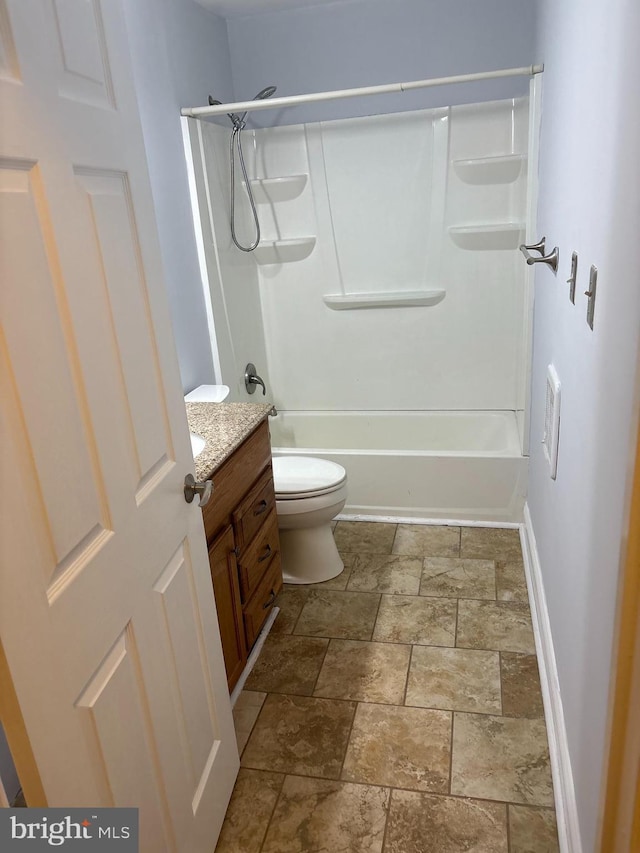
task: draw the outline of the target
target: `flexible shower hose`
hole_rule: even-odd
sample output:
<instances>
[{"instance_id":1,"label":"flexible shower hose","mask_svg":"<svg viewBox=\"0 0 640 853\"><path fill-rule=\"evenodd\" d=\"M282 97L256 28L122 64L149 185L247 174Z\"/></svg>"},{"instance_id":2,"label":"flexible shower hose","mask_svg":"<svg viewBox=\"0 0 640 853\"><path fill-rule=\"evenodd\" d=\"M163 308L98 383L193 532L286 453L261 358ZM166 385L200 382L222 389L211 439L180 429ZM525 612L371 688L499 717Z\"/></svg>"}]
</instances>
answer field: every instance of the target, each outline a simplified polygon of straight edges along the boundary
<instances>
[{"instance_id":1,"label":"flexible shower hose","mask_svg":"<svg viewBox=\"0 0 640 853\"><path fill-rule=\"evenodd\" d=\"M230 221L231 235L234 243L242 252L253 252L258 245L261 236L259 222L250 182L248 177L244 159L241 138L242 127L238 125L233 128L230 140L230 157L231 185L230 189L231 197L231 204ZM235 148L237 148L241 167L247 191L255 224L256 232L255 241L249 246L243 246L237 238L235 230Z\"/></svg>"}]
</instances>

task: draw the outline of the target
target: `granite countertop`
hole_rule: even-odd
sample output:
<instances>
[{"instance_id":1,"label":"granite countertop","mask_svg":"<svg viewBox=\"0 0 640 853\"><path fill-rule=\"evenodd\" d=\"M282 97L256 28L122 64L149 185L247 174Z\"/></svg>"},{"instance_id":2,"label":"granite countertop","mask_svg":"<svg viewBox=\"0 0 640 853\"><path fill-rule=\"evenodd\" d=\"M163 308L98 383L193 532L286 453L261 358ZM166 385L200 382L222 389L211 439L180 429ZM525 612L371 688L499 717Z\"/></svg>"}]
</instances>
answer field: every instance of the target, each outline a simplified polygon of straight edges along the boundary
<instances>
[{"instance_id":1,"label":"granite countertop","mask_svg":"<svg viewBox=\"0 0 640 853\"><path fill-rule=\"evenodd\" d=\"M273 409L273 403L223 403L186 403L187 418L190 431L202 437L206 442L205 447L195 460L196 479L200 481L209 478L214 472Z\"/></svg>"}]
</instances>

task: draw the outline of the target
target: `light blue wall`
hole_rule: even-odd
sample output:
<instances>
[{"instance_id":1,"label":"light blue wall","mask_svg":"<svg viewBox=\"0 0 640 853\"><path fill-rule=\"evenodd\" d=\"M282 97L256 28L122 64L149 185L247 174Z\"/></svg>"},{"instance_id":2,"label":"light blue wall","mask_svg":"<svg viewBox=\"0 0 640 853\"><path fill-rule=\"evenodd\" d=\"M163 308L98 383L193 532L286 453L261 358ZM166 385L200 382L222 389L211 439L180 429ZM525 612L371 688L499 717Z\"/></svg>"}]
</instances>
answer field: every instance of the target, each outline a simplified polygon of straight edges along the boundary
<instances>
[{"instance_id":1,"label":"light blue wall","mask_svg":"<svg viewBox=\"0 0 640 853\"><path fill-rule=\"evenodd\" d=\"M358 0L229 19L228 26L235 98L248 99L266 85L277 84L278 96L348 88L499 69L533 63L536 3L529 0ZM256 126L294 123L511 97L528 93L528 83L525 79L489 82L350 100L252 114Z\"/></svg>"},{"instance_id":2,"label":"light blue wall","mask_svg":"<svg viewBox=\"0 0 640 853\"><path fill-rule=\"evenodd\" d=\"M638 426L640 325L640 196L640 101L638 97L640 4L629 0L542 0L538 60L544 61L538 236L546 235L549 246L559 245L560 261L557 277L545 268L536 272L529 501L549 611L582 840L584 853L600 849L597 838L606 750L608 707L619 576L628 524L628 491ZM545 412L545 375L548 363L554 362L563 387L557 480L551 480L540 442ZM599 267L594 331L586 323L589 265ZM579 255L575 306L569 302L567 280L572 250Z\"/></svg>"},{"instance_id":3,"label":"light blue wall","mask_svg":"<svg viewBox=\"0 0 640 853\"><path fill-rule=\"evenodd\" d=\"M137 0L125 4L134 72L160 240L161 250L183 385L185 392L200 384L214 382L213 365L192 218L180 118L180 107L206 103L209 91L215 91L222 100L232 97L231 69L225 21L190 0Z\"/></svg>"}]
</instances>

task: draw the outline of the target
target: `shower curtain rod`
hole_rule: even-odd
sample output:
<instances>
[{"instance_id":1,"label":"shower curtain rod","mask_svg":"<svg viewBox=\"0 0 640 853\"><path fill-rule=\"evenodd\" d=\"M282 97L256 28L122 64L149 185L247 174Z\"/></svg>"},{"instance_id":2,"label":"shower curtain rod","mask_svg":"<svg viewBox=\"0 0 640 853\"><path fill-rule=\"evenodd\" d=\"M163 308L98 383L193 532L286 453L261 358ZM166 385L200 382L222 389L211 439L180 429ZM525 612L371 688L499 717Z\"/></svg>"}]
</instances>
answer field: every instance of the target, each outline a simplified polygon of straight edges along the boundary
<instances>
[{"instance_id":1,"label":"shower curtain rod","mask_svg":"<svg viewBox=\"0 0 640 853\"><path fill-rule=\"evenodd\" d=\"M277 97L264 100L254 100L210 106L182 108L181 115L195 118L209 116L224 115L230 112L241 112L285 107L317 102L363 96L401 92L444 85L517 76L530 76L543 72L544 66L540 64L500 70L390 84L289 96Z\"/></svg>"}]
</instances>

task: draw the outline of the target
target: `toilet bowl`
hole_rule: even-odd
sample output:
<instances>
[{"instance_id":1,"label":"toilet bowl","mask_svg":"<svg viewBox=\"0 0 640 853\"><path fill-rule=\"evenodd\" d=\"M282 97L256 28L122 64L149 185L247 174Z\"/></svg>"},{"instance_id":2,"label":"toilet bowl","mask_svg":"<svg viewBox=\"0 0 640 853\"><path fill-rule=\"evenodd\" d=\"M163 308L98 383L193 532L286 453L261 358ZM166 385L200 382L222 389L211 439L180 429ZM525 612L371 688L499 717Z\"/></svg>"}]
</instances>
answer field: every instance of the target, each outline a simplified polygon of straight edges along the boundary
<instances>
[{"instance_id":1,"label":"toilet bowl","mask_svg":"<svg viewBox=\"0 0 640 853\"><path fill-rule=\"evenodd\" d=\"M344 567L334 540L330 522L344 507L347 496L346 470L340 465L328 460L304 456L275 456L273 460L273 471L284 583L305 584L322 582L335 577L341 573Z\"/></svg>"}]
</instances>

